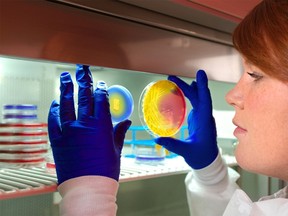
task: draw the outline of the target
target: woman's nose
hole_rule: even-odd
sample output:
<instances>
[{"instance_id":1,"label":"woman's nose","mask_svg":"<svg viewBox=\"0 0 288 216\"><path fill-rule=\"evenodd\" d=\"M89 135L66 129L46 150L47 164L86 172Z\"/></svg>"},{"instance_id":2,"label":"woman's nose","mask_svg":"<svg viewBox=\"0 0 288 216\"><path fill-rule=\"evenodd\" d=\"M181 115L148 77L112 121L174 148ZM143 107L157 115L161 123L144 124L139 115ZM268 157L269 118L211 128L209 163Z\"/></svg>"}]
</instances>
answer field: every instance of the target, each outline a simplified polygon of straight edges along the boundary
<instances>
[{"instance_id":1,"label":"woman's nose","mask_svg":"<svg viewBox=\"0 0 288 216\"><path fill-rule=\"evenodd\" d=\"M241 90L239 83L235 85L235 87L228 92L225 97L226 102L235 108L237 107L241 109L243 108L243 92Z\"/></svg>"}]
</instances>

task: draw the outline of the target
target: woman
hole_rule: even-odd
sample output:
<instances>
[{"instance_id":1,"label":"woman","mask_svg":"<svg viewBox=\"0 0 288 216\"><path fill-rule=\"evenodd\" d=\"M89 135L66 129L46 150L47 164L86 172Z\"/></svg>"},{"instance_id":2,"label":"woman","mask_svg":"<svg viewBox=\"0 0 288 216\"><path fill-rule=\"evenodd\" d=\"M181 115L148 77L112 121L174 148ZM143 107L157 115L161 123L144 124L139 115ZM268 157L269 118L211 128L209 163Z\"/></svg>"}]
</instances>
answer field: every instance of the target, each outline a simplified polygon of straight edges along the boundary
<instances>
[{"instance_id":1,"label":"woman","mask_svg":"<svg viewBox=\"0 0 288 216\"><path fill-rule=\"evenodd\" d=\"M288 0L264 0L250 12L234 31L233 38L234 45L243 57L244 72L238 83L226 96L227 102L235 108L235 115L233 121L236 127L234 134L237 138L239 143L236 149L235 156L240 167L248 171L278 178L287 182L288 178L287 161L288 145L288 111ZM270 197L261 198L259 202L253 203L243 191L237 189L235 182L237 175L230 170L227 176L221 157L211 150L211 143L216 146L216 139L206 139L207 131L213 131L213 118L207 119L211 115L212 109L209 92L206 82L202 82L204 75L197 80L198 95L192 96L196 83L189 86L175 77L170 78L178 84L192 103L194 110L189 117L195 122L189 121L195 126L189 130L190 136L185 142L177 141L167 138L159 138L158 142L172 151L181 154L189 165L195 170L187 176L186 183L191 215L222 215L225 210L224 215L288 215L288 191L287 187ZM211 163L205 161L208 157L204 155L208 155L215 160ZM207 120L203 123L195 119L203 120L205 115ZM199 167L200 161L206 163ZM198 102L194 100L198 96ZM198 109L198 103L202 106Z\"/></svg>"},{"instance_id":2,"label":"woman","mask_svg":"<svg viewBox=\"0 0 288 216\"><path fill-rule=\"evenodd\" d=\"M255 7L239 25L234 32L233 39L235 47L243 57L244 73L234 89L229 92L226 97L227 102L235 108L235 116L233 122L236 126L234 133L239 142L235 153L238 164L244 169L257 173L282 179L288 181L287 165L288 141L288 36L288 0L264 0ZM97 108L102 107L101 103L94 103L94 109L90 99L91 95L91 78L88 72L79 70L84 78L79 84L87 87L81 94L86 97L81 101L90 100L89 109L78 110L78 115L84 113L86 117L79 120L75 120L74 111L71 104L73 89L66 87L64 80L61 85L62 96L60 100L60 123L58 123L59 113L59 107L56 103L52 104L48 120L49 134L55 160L60 192L63 197L61 207L62 215L116 215L115 197L117 192L119 172L119 159L125 133L131 122L122 122L113 133L109 120L104 128L100 126L94 127L90 120L91 115L94 123L101 121L109 116L109 109L105 106L100 118L94 118ZM188 118L189 137L184 141L162 137L156 139L157 143L182 156L191 167L193 171L186 176L187 195L191 215L235 216L240 215L288 215L287 187L270 197L265 197L253 203L243 191L239 189L235 182L239 175L224 164L218 150L216 139L216 129L214 119L212 115L212 104L207 77L204 71L199 71L195 81L190 86L175 76L170 76L169 80L175 82L182 90L193 106ZM89 157L89 166L85 163L85 159L79 152L84 152L88 149L93 150L93 156ZM74 121L79 121L81 126L76 130L69 126ZM94 94L94 101L98 101L100 95ZM107 160L99 152L103 153L112 160ZM64 131L73 138L63 135ZM91 142L92 138L99 142ZM82 148L83 140L86 147ZM67 163L74 159L72 164Z\"/></svg>"}]
</instances>

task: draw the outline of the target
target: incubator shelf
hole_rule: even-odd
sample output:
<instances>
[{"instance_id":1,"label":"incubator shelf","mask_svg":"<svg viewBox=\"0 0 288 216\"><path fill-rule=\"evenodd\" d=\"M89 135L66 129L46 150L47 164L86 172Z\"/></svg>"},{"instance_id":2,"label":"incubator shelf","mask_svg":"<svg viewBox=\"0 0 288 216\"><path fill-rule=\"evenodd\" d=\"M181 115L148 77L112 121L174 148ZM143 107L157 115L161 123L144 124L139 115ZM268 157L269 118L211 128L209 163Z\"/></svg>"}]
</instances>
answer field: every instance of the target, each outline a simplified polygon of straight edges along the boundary
<instances>
[{"instance_id":1,"label":"incubator shelf","mask_svg":"<svg viewBox=\"0 0 288 216\"><path fill-rule=\"evenodd\" d=\"M0 200L22 197L47 193L56 192L57 188L57 179L55 173L50 173L44 168L39 167L39 168L33 167L35 168L17 168L19 169L6 168L0 169ZM155 165L141 164L134 163L134 159L130 158L122 158L121 165L120 182L126 182L146 179L179 174L185 173L189 172L191 168L187 165L182 157L174 157L176 158L166 159L163 163ZM234 157L224 157L224 158L229 166L234 166L236 164Z\"/></svg>"}]
</instances>

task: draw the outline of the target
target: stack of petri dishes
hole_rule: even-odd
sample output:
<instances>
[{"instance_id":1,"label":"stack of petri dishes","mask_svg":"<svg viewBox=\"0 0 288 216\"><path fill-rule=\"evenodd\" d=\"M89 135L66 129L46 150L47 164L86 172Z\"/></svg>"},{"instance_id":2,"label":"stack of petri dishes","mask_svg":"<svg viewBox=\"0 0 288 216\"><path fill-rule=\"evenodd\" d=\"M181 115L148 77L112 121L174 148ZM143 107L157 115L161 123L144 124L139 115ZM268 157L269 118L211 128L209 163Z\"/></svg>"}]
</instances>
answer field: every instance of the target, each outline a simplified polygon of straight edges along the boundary
<instances>
[{"instance_id":1,"label":"stack of petri dishes","mask_svg":"<svg viewBox=\"0 0 288 216\"><path fill-rule=\"evenodd\" d=\"M47 124L45 123L38 122L37 111L37 106L28 104L19 104L15 105L3 105L3 120L0 124L0 168L14 168L25 167L40 166L44 165L46 156L48 149L48 139Z\"/></svg>"}]
</instances>

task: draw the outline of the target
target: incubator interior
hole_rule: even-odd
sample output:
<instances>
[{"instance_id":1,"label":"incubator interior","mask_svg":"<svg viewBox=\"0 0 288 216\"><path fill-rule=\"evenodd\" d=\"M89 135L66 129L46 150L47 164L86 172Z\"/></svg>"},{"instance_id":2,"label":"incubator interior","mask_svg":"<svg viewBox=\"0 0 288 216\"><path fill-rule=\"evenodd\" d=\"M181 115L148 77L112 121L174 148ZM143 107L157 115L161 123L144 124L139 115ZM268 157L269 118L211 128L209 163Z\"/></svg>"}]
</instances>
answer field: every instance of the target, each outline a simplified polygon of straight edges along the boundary
<instances>
[{"instance_id":1,"label":"incubator interior","mask_svg":"<svg viewBox=\"0 0 288 216\"><path fill-rule=\"evenodd\" d=\"M183 158L158 146L154 141L155 137L148 132L139 115L139 109L142 91L151 83L161 80L167 80L167 75L110 68L92 65L90 69L93 75L94 85L100 80L106 81L107 87L114 86L121 86L126 88L131 95L129 97L133 98L131 104L124 104L132 107L129 117L132 121L132 125L126 135L122 157L120 181L121 186L117 198L119 207L117 215L188 215L188 207L186 200L184 181L185 176L190 169ZM36 129L46 131L48 110L52 101L59 98L59 78L61 73L65 71L70 73L74 82L74 94L75 104L77 110L77 94L78 88L75 79L75 73L76 65L64 63L5 57L0 57L0 94L1 124L7 123L7 105L38 107L31 111L38 117L29 123L38 125ZM18 160L17 168L13 167L13 161L2 161L0 169L0 215L58 215L58 206L60 199L59 195L56 191L56 177L48 139L47 137L44 154L40 156L44 160L34 166ZM233 87L233 83L214 81L208 81L213 100L214 114L218 131L218 143L224 156L231 167L237 167L233 153L233 146L235 139L231 134L233 127L231 121L233 114L232 107L226 104L224 97L227 91ZM193 109L185 97L186 111L185 118L178 132L172 136L179 139L184 139L188 135L186 119L190 110ZM192 82L194 78L180 77L188 83ZM16 119L16 123L23 124L22 119ZM124 100L119 100L115 106L119 106ZM134 199L127 202L127 196ZM1 141L0 149L5 147ZM6 130L13 132L13 127ZM169 196L173 190L174 197ZM0 139L4 138L0 134ZM247 186L243 182L243 187Z\"/></svg>"}]
</instances>

